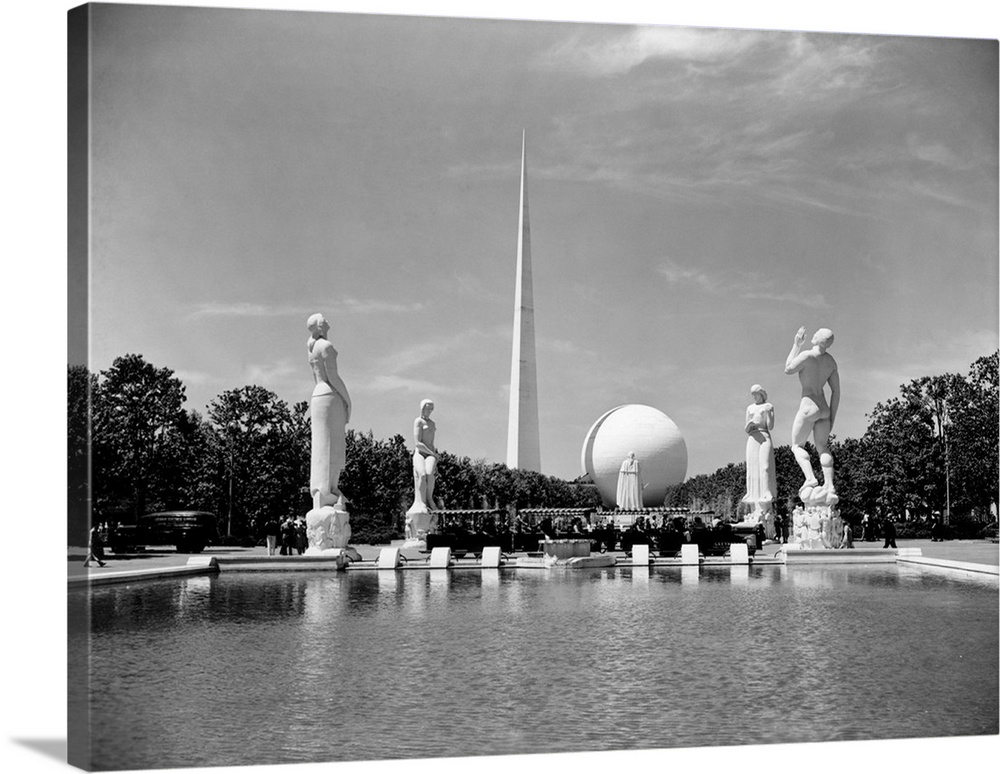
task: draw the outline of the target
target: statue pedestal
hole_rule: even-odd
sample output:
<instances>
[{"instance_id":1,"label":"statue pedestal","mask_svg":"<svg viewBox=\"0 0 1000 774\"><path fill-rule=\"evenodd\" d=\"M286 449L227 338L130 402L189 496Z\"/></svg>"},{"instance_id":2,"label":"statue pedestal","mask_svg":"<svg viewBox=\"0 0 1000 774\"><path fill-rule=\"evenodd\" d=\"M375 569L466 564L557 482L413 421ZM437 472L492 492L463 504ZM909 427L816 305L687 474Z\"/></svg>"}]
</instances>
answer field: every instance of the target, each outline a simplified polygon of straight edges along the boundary
<instances>
[{"instance_id":1,"label":"statue pedestal","mask_svg":"<svg viewBox=\"0 0 1000 774\"><path fill-rule=\"evenodd\" d=\"M833 510L833 504L809 504L804 512L794 514L792 533L786 546L792 550L829 550L839 548L842 538L843 522L838 513Z\"/></svg>"},{"instance_id":2,"label":"statue pedestal","mask_svg":"<svg viewBox=\"0 0 1000 774\"><path fill-rule=\"evenodd\" d=\"M405 528L405 541L401 547L426 549L426 539L428 532L436 528L437 524L437 513L428 510L427 506L423 503L415 502L406 513Z\"/></svg>"},{"instance_id":3,"label":"statue pedestal","mask_svg":"<svg viewBox=\"0 0 1000 774\"><path fill-rule=\"evenodd\" d=\"M342 501L334 505L326 505L310 510L306 515L306 528L309 545L305 553L310 556L339 554L348 548L351 532L349 521L349 515Z\"/></svg>"}]
</instances>

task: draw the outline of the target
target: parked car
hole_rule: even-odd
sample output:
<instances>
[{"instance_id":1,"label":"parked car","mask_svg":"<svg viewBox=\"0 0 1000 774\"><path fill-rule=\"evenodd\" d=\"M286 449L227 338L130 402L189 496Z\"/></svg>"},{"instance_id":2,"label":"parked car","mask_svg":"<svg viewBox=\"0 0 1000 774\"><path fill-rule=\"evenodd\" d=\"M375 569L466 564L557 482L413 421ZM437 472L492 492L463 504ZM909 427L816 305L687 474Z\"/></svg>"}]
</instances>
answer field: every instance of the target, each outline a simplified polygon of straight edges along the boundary
<instances>
[{"instance_id":1,"label":"parked car","mask_svg":"<svg viewBox=\"0 0 1000 774\"><path fill-rule=\"evenodd\" d=\"M133 525L118 525L109 536L108 543L111 550L116 553L128 553L150 546L174 545L179 553L199 553L218 539L215 515L209 512L186 510L161 512L144 515Z\"/></svg>"}]
</instances>

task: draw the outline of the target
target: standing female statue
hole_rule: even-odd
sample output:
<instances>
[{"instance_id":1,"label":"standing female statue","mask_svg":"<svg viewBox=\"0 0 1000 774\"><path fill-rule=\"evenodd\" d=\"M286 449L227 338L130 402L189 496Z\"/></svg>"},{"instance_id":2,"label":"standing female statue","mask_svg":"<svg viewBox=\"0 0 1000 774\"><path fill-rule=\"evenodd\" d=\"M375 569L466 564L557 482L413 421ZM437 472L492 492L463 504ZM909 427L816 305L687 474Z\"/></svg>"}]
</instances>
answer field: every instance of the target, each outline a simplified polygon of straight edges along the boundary
<instances>
[{"instance_id":1,"label":"standing female statue","mask_svg":"<svg viewBox=\"0 0 1000 774\"><path fill-rule=\"evenodd\" d=\"M413 431L414 449L412 458L414 482L414 500L405 517L405 547L426 546L426 535L437 527L437 504L434 499L434 492L439 454L435 444L436 425L430 416L434 408L433 400L425 399L420 403L420 415L414 420Z\"/></svg>"},{"instance_id":2,"label":"standing female statue","mask_svg":"<svg viewBox=\"0 0 1000 774\"><path fill-rule=\"evenodd\" d=\"M746 412L745 431L748 436L746 447L746 494L742 500L755 507L755 522L764 524L766 536L770 539L774 538L773 515L773 503L776 496L776 484L774 450L771 435L774 425L774 408L767 400L767 394L760 384L754 384L750 391L754 402L748 406Z\"/></svg>"},{"instance_id":3,"label":"standing female statue","mask_svg":"<svg viewBox=\"0 0 1000 774\"><path fill-rule=\"evenodd\" d=\"M311 335L307 343L310 364L315 383L310 402L311 420L311 445L310 491L314 508L336 504L342 497L339 487L339 476L346 463L345 427L351 416L351 401L346 387L337 371L337 352L327 338L330 326L322 314L317 313L310 317L307 324Z\"/></svg>"},{"instance_id":4,"label":"standing female statue","mask_svg":"<svg viewBox=\"0 0 1000 774\"><path fill-rule=\"evenodd\" d=\"M438 452L435 446L436 423L429 417L435 406L432 400L424 399L420 405L420 414L414 421L414 440L413 467L415 491L414 505L424 505L428 511L437 509L433 494L437 472Z\"/></svg>"},{"instance_id":5,"label":"standing female statue","mask_svg":"<svg viewBox=\"0 0 1000 774\"><path fill-rule=\"evenodd\" d=\"M641 473L640 465L634 452L630 452L621 465L618 478L616 496L616 503L619 509L628 511L641 510L643 507Z\"/></svg>"}]
</instances>

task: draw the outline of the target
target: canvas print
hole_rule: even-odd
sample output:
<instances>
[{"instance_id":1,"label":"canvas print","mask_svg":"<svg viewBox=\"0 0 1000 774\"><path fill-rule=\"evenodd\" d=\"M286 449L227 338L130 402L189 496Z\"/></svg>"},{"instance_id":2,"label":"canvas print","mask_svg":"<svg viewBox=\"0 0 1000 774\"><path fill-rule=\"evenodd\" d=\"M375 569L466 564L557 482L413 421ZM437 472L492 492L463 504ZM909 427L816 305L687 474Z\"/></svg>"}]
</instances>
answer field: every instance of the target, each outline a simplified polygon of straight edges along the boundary
<instances>
[{"instance_id":1,"label":"canvas print","mask_svg":"<svg viewBox=\"0 0 1000 774\"><path fill-rule=\"evenodd\" d=\"M85 771L444 759L639 750L750 746L766 758L805 742L818 758L850 741L998 736L998 44L996 40L647 25L93 3L69 11L68 760Z\"/></svg>"}]
</instances>

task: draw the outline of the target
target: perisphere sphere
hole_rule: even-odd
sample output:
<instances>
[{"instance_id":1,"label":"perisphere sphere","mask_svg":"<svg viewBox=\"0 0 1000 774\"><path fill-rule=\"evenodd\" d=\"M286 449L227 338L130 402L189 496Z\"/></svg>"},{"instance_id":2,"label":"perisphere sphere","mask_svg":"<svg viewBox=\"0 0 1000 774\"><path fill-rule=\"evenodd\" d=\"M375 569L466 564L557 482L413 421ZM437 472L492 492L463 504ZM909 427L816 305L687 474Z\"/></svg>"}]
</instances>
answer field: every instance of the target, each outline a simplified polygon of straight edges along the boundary
<instances>
[{"instance_id":1,"label":"perisphere sphere","mask_svg":"<svg viewBox=\"0 0 1000 774\"><path fill-rule=\"evenodd\" d=\"M632 451L640 465L641 480L644 487L642 497L644 507L662 507L668 487L682 483L686 477L687 463L687 450L685 441L678 426L664 413L650 406L638 404L626 404L610 410L597 420L586 435L582 449L581 464L584 471L595 482L606 507L614 507L616 503L618 476L623 462Z\"/></svg>"}]
</instances>

